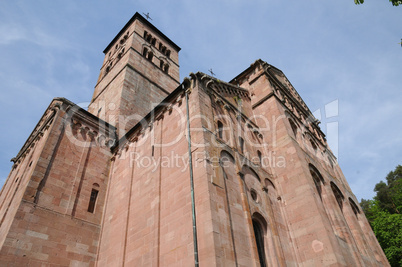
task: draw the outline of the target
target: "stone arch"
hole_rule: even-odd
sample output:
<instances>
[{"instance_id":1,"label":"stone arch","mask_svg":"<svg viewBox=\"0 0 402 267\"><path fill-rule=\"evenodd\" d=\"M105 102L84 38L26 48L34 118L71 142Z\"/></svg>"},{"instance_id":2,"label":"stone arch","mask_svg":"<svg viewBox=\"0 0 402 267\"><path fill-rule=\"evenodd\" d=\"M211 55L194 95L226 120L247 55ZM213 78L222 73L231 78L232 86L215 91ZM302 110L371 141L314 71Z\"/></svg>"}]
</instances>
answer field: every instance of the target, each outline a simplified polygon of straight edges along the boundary
<instances>
[{"instance_id":1,"label":"stone arch","mask_svg":"<svg viewBox=\"0 0 402 267\"><path fill-rule=\"evenodd\" d=\"M349 203L353 212L358 219L358 214L360 214L360 211L358 207L353 200L349 197L349 199L348 197Z\"/></svg>"},{"instance_id":2,"label":"stone arch","mask_svg":"<svg viewBox=\"0 0 402 267\"><path fill-rule=\"evenodd\" d=\"M253 168L248 165L243 165L242 170L243 173L245 174L249 174L253 175L261 184L261 180L258 174Z\"/></svg>"},{"instance_id":3,"label":"stone arch","mask_svg":"<svg viewBox=\"0 0 402 267\"><path fill-rule=\"evenodd\" d=\"M296 120L292 114L287 111L285 111L285 115L288 121L288 122L290 125L295 138L297 138L297 135L298 131L300 128L299 124L296 121Z\"/></svg>"},{"instance_id":4,"label":"stone arch","mask_svg":"<svg viewBox=\"0 0 402 267\"><path fill-rule=\"evenodd\" d=\"M314 165L310 163L309 166L310 173L312 177L317 191L321 200L322 200L322 192L323 190L322 185L325 184L322 176L320 173Z\"/></svg>"},{"instance_id":5,"label":"stone arch","mask_svg":"<svg viewBox=\"0 0 402 267\"><path fill-rule=\"evenodd\" d=\"M302 135L303 137L303 143L306 149L311 151L311 150L315 152L316 151L317 151L319 147L318 146L316 143L314 135L313 135L307 130L305 130Z\"/></svg>"},{"instance_id":6,"label":"stone arch","mask_svg":"<svg viewBox=\"0 0 402 267\"><path fill-rule=\"evenodd\" d=\"M265 178L264 180L264 184L266 188L269 188L269 186L273 186L271 187L274 188L276 191L276 188L274 184L269 178Z\"/></svg>"},{"instance_id":7,"label":"stone arch","mask_svg":"<svg viewBox=\"0 0 402 267\"><path fill-rule=\"evenodd\" d=\"M225 150L221 150L220 155L220 161L219 159L220 166L224 168L229 166L229 162L234 165L235 163L235 159L234 157L229 151Z\"/></svg>"},{"instance_id":8,"label":"stone arch","mask_svg":"<svg viewBox=\"0 0 402 267\"><path fill-rule=\"evenodd\" d=\"M339 207L343 213L343 204L344 196L341 191L336 185L335 183L331 181L330 184L332 190Z\"/></svg>"}]
</instances>

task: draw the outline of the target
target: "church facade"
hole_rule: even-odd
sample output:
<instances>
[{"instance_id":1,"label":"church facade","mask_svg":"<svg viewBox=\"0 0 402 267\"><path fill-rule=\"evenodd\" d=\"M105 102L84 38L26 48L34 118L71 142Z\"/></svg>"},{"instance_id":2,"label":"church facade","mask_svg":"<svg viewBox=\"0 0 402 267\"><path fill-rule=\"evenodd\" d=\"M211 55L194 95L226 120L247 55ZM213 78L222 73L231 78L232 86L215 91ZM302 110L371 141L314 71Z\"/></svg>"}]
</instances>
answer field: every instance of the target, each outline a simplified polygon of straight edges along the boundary
<instances>
[{"instance_id":1,"label":"church facade","mask_svg":"<svg viewBox=\"0 0 402 267\"><path fill-rule=\"evenodd\" d=\"M13 161L14 165L0 194L0 265L7 266L390 266L319 127L318 122L281 70L261 60L257 60L231 81L225 82L201 72L192 73L180 83L179 74L179 47L137 12L104 50L105 57L90 105L86 111L63 97L54 99Z\"/></svg>"}]
</instances>

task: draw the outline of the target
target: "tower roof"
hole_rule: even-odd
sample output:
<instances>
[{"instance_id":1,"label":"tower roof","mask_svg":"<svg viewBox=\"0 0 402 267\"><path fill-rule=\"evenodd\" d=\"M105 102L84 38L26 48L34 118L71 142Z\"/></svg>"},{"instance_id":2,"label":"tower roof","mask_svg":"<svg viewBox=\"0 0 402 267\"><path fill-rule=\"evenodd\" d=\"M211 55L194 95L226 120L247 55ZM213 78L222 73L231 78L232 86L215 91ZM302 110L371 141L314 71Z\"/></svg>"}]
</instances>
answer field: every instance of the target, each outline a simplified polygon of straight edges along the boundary
<instances>
[{"instance_id":1,"label":"tower roof","mask_svg":"<svg viewBox=\"0 0 402 267\"><path fill-rule=\"evenodd\" d=\"M145 24L155 32L162 37L174 48L178 51L182 49L172 41L164 34L146 19L141 15L137 12L134 15L119 32L115 37L104 50L103 53L107 53L106 52L112 45L126 30L134 21L138 19L139 20Z\"/></svg>"}]
</instances>

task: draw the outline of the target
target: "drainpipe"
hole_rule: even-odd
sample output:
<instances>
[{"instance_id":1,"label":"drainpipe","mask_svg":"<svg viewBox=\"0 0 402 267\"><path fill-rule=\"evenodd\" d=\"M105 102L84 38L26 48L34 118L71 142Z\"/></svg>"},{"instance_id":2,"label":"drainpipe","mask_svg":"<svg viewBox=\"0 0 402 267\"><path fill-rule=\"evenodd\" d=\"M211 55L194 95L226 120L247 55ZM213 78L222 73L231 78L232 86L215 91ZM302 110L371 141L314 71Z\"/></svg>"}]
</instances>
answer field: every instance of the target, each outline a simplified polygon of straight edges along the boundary
<instances>
[{"instance_id":1,"label":"drainpipe","mask_svg":"<svg viewBox=\"0 0 402 267\"><path fill-rule=\"evenodd\" d=\"M192 212L193 234L194 250L194 254L195 266L197 267L199 266L198 255L197 235L196 222L195 204L194 191L193 171L192 158L191 144L190 125L189 104L188 94L188 90L187 88L186 90L183 84L182 87L185 91L186 105L187 121L188 146L189 160L190 179L191 193L191 198Z\"/></svg>"}]
</instances>

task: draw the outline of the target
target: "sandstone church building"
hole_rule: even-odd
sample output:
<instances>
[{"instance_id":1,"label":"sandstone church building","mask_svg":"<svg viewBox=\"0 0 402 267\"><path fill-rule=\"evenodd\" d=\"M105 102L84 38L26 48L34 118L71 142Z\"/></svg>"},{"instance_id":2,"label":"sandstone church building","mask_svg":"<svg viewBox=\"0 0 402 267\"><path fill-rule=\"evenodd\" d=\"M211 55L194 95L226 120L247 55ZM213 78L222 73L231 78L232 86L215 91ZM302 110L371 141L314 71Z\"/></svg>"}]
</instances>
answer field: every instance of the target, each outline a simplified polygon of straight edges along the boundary
<instances>
[{"instance_id":1,"label":"sandstone church building","mask_svg":"<svg viewBox=\"0 0 402 267\"><path fill-rule=\"evenodd\" d=\"M104 50L105 57L88 111L63 98L54 98L18 154L13 159L13 167L0 193L0 266L389 266L388 262L319 127L311 112L281 70L261 60L256 61L228 83L201 72L192 73L180 83L179 74L179 47L137 12Z\"/></svg>"}]
</instances>

